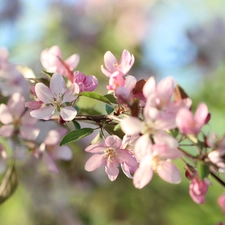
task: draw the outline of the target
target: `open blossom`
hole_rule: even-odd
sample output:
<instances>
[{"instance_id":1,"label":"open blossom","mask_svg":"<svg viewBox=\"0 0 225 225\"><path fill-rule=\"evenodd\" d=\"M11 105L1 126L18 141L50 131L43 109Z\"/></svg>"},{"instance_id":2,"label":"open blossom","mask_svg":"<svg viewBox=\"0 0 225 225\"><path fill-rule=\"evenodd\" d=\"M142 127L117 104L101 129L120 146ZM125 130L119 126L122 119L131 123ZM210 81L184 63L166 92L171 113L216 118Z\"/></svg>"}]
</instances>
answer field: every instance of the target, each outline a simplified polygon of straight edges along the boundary
<instances>
[{"instance_id":1,"label":"open blossom","mask_svg":"<svg viewBox=\"0 0 225 225\"><path fill-rule=\"evenodd\" d=\"M179 109L184 108L188 108L192 105L190 104L192 103L190 99L187 99L176 102L173 101L173 97L175 89L175 80L171 77L169 77L162 79L157 85L154 77L150 77L146 82L143 88L143 94L146 99L146 104L144 112L145 119L152 120L156 120L156 119L162 123L167 124L167 126L171 129L176 127L176 115Z\"/></svg>"},{"instance_id":2,"label":"open blossom","mask_svg":"<svg viewBox=\"0 0 225 225\"><path fill-rule=\"evenodd\" d=\"M75 71L73 74L73 83L77 83L79 87L81 93L82 92L87 91L91 92L91 91L95 90L98 85L98 81L96 77L92 75L93 76L87 76L79 71Z\"/></svg>"},{"instance_id":3,"label":"open blossom","mask_svg":"<svg viewBox=\"0 0 225 225\"><path fill-rule=\"evenodd\" d=\"M194 116L192 113L189 109L185 108L180 109L178 113L177 114L176 120L177 126L182 133L185 134L192 134L196 135L200 132L202 127L209 121L210 117L207 106L205 103L201 103L200 102Z\"/></svg>"},{"instance_id":4,"label":"open blossom","mask_svg":"<svg viewBox=\"0 0 225 225\"><path fill-rule=\"evenodd\" d=\"M68 76L69 79L72 79L68 73L67 69L69 69L71 71L76 68L79 62L79 55L75 54L72 55L64 61L63 62L62 55L60 48L56 45L48 49L43 50L40 57L41 62L44 68L49 72L55 73L57 72L63 75L64 76Z\"/></svg>"},{"instance_id":5,"label":"open blossom","mask_svg":"<svg viewBox=\"0 0 225 225\"><path fill-rule=\"evenodd\" d=\"M132 53L131 55L130 52L126 50L123 50L119 63L113 54L109 51L106 52L104 56L104 61L106 69L102 66L104 65L101 66L102 73L109 77L117 71L118 72L123 75L127 74L133 65L134 61L134 57Z\"/></svg>"},{"instance_id":6,"label":"open blossom","mask_svg":"<svg viewBox=\"0 0 225 225\"><path fill-rule=\"evenodd\" d=\"M35 92L39 100L44 103L45 106L31 111L31 116L40 119L49 120L55 113L59 113L61 117L64 121L70 121L74 119L77 113L77 111L71 106L66 106L66 102L70 103L76 100L78 96L79 92L79 86L75 83L71 84L71 86L67 89L66 90L66 85L64 80L62 76L58 73L54 73L52 77L50 83L50 88L49 88L45 85L42 83L37 83L35 86Z\"/></svg>"},{"instance_id":7,"label":"open blossom","mask_svg":"<svg viewBox=\"0 0 225 225\"><path fill-rule=\"evenodd\" d=\"M134 156L130 151L122 148L122 142L119 137L113 135L107 137L104 142L88 146L85 150L86 151L94 154L86 163L84 168L88 171L92 171L100 167L101 166L105 166L105 171L111 181L114 181L117 177L119 173L118 167L120 163L122 169L126 176L130 177L131 179L131 175L137 168L138 164L135 157Z\"/></svg>"},{"instance_id":8,"label":"open blossom","mask_svg":"<svg viewBox=\"0 0 225 225\"><path fill-rule=\"evenodd\" d=\"M63 160L67 161L72 159L72 153L71 149L67 146L59 146L59 144L63 136L67 133L67 129L63 128L64 127L60 127L56 129L54 129L49 131L45 139L41 145L36 149L35 148L34 156L38 158L40 158L41 157L46 164L49 170L53 172L58 172L58 168L55 162L55 160Z\"/></svg>"},{"instance_id":9,"label":"open blossom","mask_svg":"<svg viewBox=\"0 0 225 225\"><path fill-rule=\"evenodd\" d=\"M35 127L35 125L37 121L37 119L31 117L30 115L30 111L25 111L25 100L23 96L19 93L14 93L10 98L7 103L7 105L3 104L0 104L0 121L3 125L0 128L0 135L5 137L9 137L14 134L12 133L18 131L22 138L30 140L35 140L37 137L39 133L39 129Z\"/></svg>"},{"instance_id":10,"label":"open blossom","mask_svg":"<svg viewBox=\"0 0 225 225\"><path fill-rule=\"evenodd\" d=\"M155 144L152 144L148 134L143 135L137 140L134 148L134 152L139 162L140 162L139 167L136 171L133 178L133 182L135 187L140 189L147 185L151 180L155 171L161 178L167 182L175 184L179 183L181 180L181 175L179 170L171 161L171 159L175 159L180 157L181 155L177 148L178 144L174 140L173 138L162 133L161 137L159 136L155 140Z\"/></svg>"}]
</instances>

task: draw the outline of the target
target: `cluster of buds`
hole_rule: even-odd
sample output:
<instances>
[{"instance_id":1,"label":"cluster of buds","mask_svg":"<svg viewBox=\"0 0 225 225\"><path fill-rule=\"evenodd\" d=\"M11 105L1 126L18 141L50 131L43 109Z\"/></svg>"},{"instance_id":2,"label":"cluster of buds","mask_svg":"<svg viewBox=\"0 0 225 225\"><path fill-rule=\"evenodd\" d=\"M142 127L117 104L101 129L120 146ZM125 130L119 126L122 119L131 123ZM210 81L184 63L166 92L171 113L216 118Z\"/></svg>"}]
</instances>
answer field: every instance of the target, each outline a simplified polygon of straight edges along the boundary
<instances>
[{"instance_id":1,"label":"cluster of buds","mask_svg":"<svg viewBox=\"0 0 225 225\"><path fill-rule=\"evenodd\" d=\"M89 172L103 166L108 177L113 182L119 174L119 165L127 177L132 179L135 187L140 189L149 184L155 173L166 182L174 184L180 183L182 177L181 173L186 171L186 176L190 182L189 193L194 202L202 205L205 201L205 197L210 184L209 175L224 185L218 174L225 172L225 163L224 159L225 151L224 137L218 138L216 134L204 134L202 129L210 120L209 109L205 103L200 103L194 114L191 109L192 101L180 86L176 82L173 77L167 77L157 83L154 77L144 80L137 80L134 76L126 74L131 70L134 63L134 56L127 50L123 51L119 62L111 52L107 51L104 56L105 68L102 64L101 69L104 75L109 78L109 83L106 87L108 93L104 95L93 92L98 85L98 80L94 75L87 76L83 73L75 70L79 62L79 56L75 54L63 61L59 46L54 46L41 52L41 62L44 68L43 72L47 78L32 78L33 83L29 84L22 71L8 62L8 55L4 49L0 50L0 81L11 87L10 93L0 86L0 92L4 99L0 105L0 142L1 158L0 163L6 162L12 157L7 154L4 144L7 141L18 146L24 146L38 159L43 159L50 171L59 172L55 159L71 160L73 152L66 144L89 135L94 131L99 131L96 138L84 150L93 154L85 164L85 169ZM82 100L82 96L88 97L106 103L106 114L101 115L89 114L82 114L82 109L77 106L78 99ZM23 88L16 86L12 80L6 79L8 70L14 70L18 72L12 78L18 77L18 85L23 84ZM96 128L83 127L78 123L83 120L94 122ZM186 169L182 171L174 162L175 159L181 161ZM224 212L225 205L224 197L220 197L218 202ZM65 126L72 122L77 129L70 131ZM204 173L199 174L198 168L199 163L204 166ZM24 88L30 88L32 100L28 92L24 92ZM192 151L187 151L186 146L192 147Z\"/></svg>"}]
</instances>

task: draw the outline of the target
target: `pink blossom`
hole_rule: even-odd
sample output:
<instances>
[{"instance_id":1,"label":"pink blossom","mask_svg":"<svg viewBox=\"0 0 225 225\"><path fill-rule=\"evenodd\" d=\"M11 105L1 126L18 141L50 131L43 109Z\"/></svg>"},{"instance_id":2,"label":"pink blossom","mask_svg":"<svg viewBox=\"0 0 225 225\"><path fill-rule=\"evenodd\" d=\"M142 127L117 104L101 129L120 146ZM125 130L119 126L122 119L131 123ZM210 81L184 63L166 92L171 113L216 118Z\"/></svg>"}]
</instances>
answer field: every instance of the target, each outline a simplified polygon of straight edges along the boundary
<instances>
[{"instance_id":1,"label":"pink blossom","mask_svg":"<svg viewBox=\"0 0 225 225\"><path fill-rule=\"evenodd\" d=\"M195 178L193 178L189 187L189 193L193 201L197 203L198 204L204 204L205 202L205 196L208 190L208 186L211 184L209 180L206 178L203 179L205 180L201 180L197 175Z\"/></svg>"},{"instance_id":2,"label":"pink blossom","mask_svg":"<svg viewBox=\"0 0 225 225\"><path fill-rule=\"evenodd\" d=\"M3 125L0 128L0 135L6 137L10 137L15 132L19 129L19 133L24 139L31 140L35 140L37 137L39 133L39 129L38 129L34 126L37 121L37 120L31 117L29 111L25 111L25 98L18 93L14 93L8 101L7 105L3 104L0 105L0 121Z\"/></svg>"},{"instance_id":3,"label":"pink blossom","mask_svg":"<svg viewBox=\"0 0 225 225\"><path fill-rule=\"evenodd\" d=\"M119 63L113 54L109 51L106 52L104 56L104 61L106 69L105 69L102 64L101 68L102 72L108 77L109 77L117 71L123 75L127 74L133 65L134 61L134 57L129 51L125 50L123 50Z\"/></svg>"},{"instance_id":4,"label":"pink blossom","mask_svg":"<svg viewBox=\"0 0 225 225\"><path fill-rule=\"evenodd\" d=\"M142 135L137 141L135 145L134 152L139 162L140 162L139 167L136 171L134 175L133 182L135 187L140 189L147 185L151 181L154 172L157 172L160 177L167 182L176 184L181 181L181 176L180 172L176 166L171 162L171 159L179 158L181 156L177 148L177 144L172 137L163 133L155 140L155 144L153 145L148 135L149 134Z\"/></svg>"},{"instance_id":5,"label":"pink blossom","mask_svg":"<svg viewBox=\"0 0 225 225\"><path fill-rule=\"evenodd\" d=\"M169 129L175 128L176 126L176 121L175 121L178 110L184 107L190 108L191 104L191 100L189 99L184 101L174 102L173 100L173 96L175 88L175 82L173 78L169 77L162 79L157 85L154 77L150 77L145 84L143 88L143 95L144 95L146 99L146 103L144 111L145 120L152 121L157 119L159 123L164 124Z\"/></svg>"},{"instance_id":6,"label":"pink blossom","mask_svg":"<svg viewBox=\"0 0 225 225\"><path fill-rule=\"evenodd\" d=\"M63 160L67 161L72 159L72 153L71 149L67 146L59 146L59 144L63 136L67 133L67 129L60 127L56 129L54 129L49 131L43 143L36 149L35 148L34 156L37 158L42 158L43 160L46 164L49 170L56 173L59 171L57 166L55 162L55 160Z\"/></svg>"},{"instance_id":7,"label":"pink blossom","mask_svg":"<svg viewBox=\"0 0 225 225\"><path fill-rule=\"evenodd\" d=\"M225 148L221 148L219 147L218 149L211 151L208 155L209 160L213 163L218 167L218 171L221 172L225 173L225 164L224 160L225 152Z\"/></svg>"},{"instance_id":8,"label":"pink blossom","mask_svg":"<svg viewBox=\"0 0 225 225\"><path fill-rule=\"evenodd\" d=\"M69 69L71 71L76 68L79 62L79 55L75 54L72 55L63 62L62 58L62 54L60 48L56 45L48 49L43 50L40 57L41 62L44 68L49 72L55 73L57 72L63 75L64 76L68 76L68 73L67 69Z\"/></svg>"},{"instance_id":9,"label":"pink blossom","mask_svg":"<svg viewBox=\"0 0 225 225\"><path fill-rule=\"evenodd\" d=\"M177 126L182 133L185 134L193 134L197 135L201 130L202 126L206 124L208 122L209 118L209 114L208 109L205 103L200 103L196 111L195 115L193 115L191 111L189 109L185 108L180 109L178 113L177 112L176 122Z\"/></svg>"},{"instance_id":10,"label":"pink blossom","mask_svg":"<svg viewBox=\"0 0 225 225\"><path fill-rule=\"evenodd\" d=\"M77 71L73 73L73 83L77 83L79 87L81 93L82 92L87 91L91 92L91 91L95 90L98 85L98 81L96 77L92 75L93 76L87 76L84 74L78 71Z\"/></svg>"},{"instance_id":11,"label":"pink blossom","mask_svg":"<svg viewBox=\"0 0 225 225\"><path fill-rule=\"evenodd\" d=\"M223 194L218 198L217 202L220 207L221 208L223 213L225 213L225 194Z\"/></svg>"},{"instance_id":12,"label":"pink blossom","mask_svg":"<svg viewBox=\"0 0 225 225\"><path fill-rule=\"evenodd\" d=\"M117 177L119 173L118 165L120 164L123 171L125 175L131 178L131 174L135 171L138 165L136 160L134 156L129 150L125 149L122 148L122 142L119 137L118 137L114 135L106 137L105 142L104 142L88 146L85 150L86 151L94 154L86 163L84 168L88 171L92 171L100 167L101 166L105 166L105 171L111 181L114 181Z\"/></svg>"},{"instance_id":13,"label":"pink blossom","mask_svg":"<svg viewBox=\"0 0 225 225\"><path fill-rule=\"evenodd\" d=\"M41 108L37 109L31 111L31 116L40 119L49 120L55 113L59 113L63 120L66 121L70 121L74 119L77 113L77 111L71 106L66 106L65 103L68 102L72 102L76 100L78 96L79 92L79 88L78 84L74 83L67 89L66 90L66 85L64 80L62 76L58 73L54 73L52 77L50 83L50 88L49 88L45 85L42 83L37 83L35 87L35 91L37 96L40 101L44 103L45 106Z\"/></svg>"}]
</instances>

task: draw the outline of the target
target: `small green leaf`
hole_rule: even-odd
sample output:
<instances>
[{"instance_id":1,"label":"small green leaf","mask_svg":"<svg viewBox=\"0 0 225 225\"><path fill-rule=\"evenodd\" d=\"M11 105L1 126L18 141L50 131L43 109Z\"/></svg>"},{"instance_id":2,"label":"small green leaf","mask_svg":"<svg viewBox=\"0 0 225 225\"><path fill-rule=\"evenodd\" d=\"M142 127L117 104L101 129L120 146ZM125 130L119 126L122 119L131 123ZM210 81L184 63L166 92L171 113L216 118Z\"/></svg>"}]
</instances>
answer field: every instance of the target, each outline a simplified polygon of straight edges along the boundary
<instances>
[{"instance_id":1,"label":"small green leaf","mask_svg":"<svg viewBox=\"0 0 225 225\"><path fill-rule=\"evenodd\" d=\"M96 100L104 102L110 105L111 105L111 103L108 98L105 97L97 93L91 92L82 92L78 95L88 97Z\"/></svg>"},{"instance_id":2,"label":"small green leaf","mask_svg":"<svg viewBox=\"0 0 225 225\"><path fill-rule=\"evenodd\" d=\"M201 162L198 162L197 168L200 178L203 179L207 177L208 177L208 176L210 172L209 167L210 166Z\"/></svg>"},{"instance_id":3,"label":"small green leaf","mask_svg":"<svg viewBox=\"0 0 225 225\"><path fill-rule=\"evenodd\" d=\"M72 120L74 121L72 121L76 130L81 129L81 128L80 124L76 121Z\"/></svg>"},{"instance_id":4,"label":"small green leaf","mask_svg":"<svg viewBox=\"0 0 225 225\"><path fill-rule=\"evenodd\" d=\"M105 108L108 115L112 113L114 110L114 108L107 104L106 104Z\"/></svg>"},{"instance_id":5,"label":"small green leaf","mask_svg":"<svg viewBox=\"0 0 225 225\"><path fill-rule=\"evenodd\" d=\"M18 185L18 180L16 171L14 165L10 167L9 167L6 172L5 175L2 180L0 187L0 204L1 204L9 198L13 194L16 189Z\"/></svg>"},{"instance_id":6,"label":"small green leaf","mask_svg":"<svg viewBox=\"0 0 225 225\"><path fill-rule=\"evenodd\" d=\"M91 144L95 144L101 142L102 138L102 133L100 132L99 131L95 138L91 141Z\"/></svg>"},{"instance_id":7,"label":"small green leaf","mask_svg":"<svg viewBox=\"0 0 225 225\"><path fill-rule=\"evenodd\" d=\"M117 99L113 96L115 95L110 94L107 94L103 96L105 97L112 103L118 104Z\"/></svg>"},{"instance_id":8,"label":"small green leaf","mask_svg":"<svg viewBox=\"0 0 225 225\"><path fill-rule=\"evenodd\" d=\"M95 129L89 128L81 128L83 129L75 130L74 130L70 132L66 135L63 138L60 144L60 146L61 146L70 142L76 141L81 139L91 134L94 130Z\"/></svg>"}]
</instances>

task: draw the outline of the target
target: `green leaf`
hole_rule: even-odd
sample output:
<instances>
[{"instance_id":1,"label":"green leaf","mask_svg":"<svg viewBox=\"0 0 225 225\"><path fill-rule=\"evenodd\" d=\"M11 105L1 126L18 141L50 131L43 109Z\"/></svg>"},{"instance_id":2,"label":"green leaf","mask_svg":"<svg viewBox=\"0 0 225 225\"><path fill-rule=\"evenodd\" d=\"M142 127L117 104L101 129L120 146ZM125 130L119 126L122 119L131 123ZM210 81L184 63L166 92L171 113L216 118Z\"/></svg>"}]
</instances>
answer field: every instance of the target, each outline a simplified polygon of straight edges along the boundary
<instances>
[{"instance_id":1,"label":"green leaf","mask_svg":"<svg viewBox=\"0 0 225 225\"><path fill-rule=\"evenodd\" d=\"M0 187L0 204L1 204L9 198L13 194L16 189L18 185L18 180L16 171L14 165L10 167L9 167L6 172L5 175L2 180Z\"/></svg>"},{"instance_id":2,"label":"green leaf","mask_svg":"<svg viewBox=\"0 0 225 225\"><path fill-rule=\"evenodd\" d=\"M82 92L78 95L83 96L94 99L100 101L104 102L110 105L111 105L111 103L108 98L105 97L97 93L91 92Z\"/></svg>"},{"instance_id":3,"label":"green leaf","mask_svg":"<svg viewBox=\"0 0 225 225\"><path fill-rule=\"evenodd\" d=\"M114 110L114 108L107 104L106 104L105 108L108 115L112 113Z\"/></svg>"},{"instance_id":4,"label":"green leaf","mask_svg":"<svg viewBox=\"0 0 225 225\"><path fill-rule=\"evenodd\" d=\"M114 95L110 94L107 94L103 96L105 97L112 103L118 104L117 100Z\"/></svg>"},{"instance_id":5,"label":"green leaf","mask_svg":"<svg viewBox=\"0 0 225 225\"><path fill-rule=\"evenodd\" d=\"M89 128L81 128L83 129L75 130L74 130L70 132L66 135L63 138L60 144L60 146L61 146L68 143L79 140L91 134L94 130L95 129Z\"/></svg>"},{"instance_id":6,"label":"green leaf","mask_svg":"<svg viewBox=\"0 0 225 225\"><path fill-rule=\"evenodd\" d=\"M81 128L80 124L76 121L72 120L74 121L72 121L76 130L81 129Z\"/></svg>"},{"instance_id":7,"label":"green leaf","mask_svg":"<svg viewBox=\"0 0 225 225\"><path fill-rule=\"evenodd\" d=\"M197 168L200 178L203 179L207 177L208 177L208 176L210 172L209 167L210 166L201 162L198 162Z\"/></svg>"}]
</instances>

